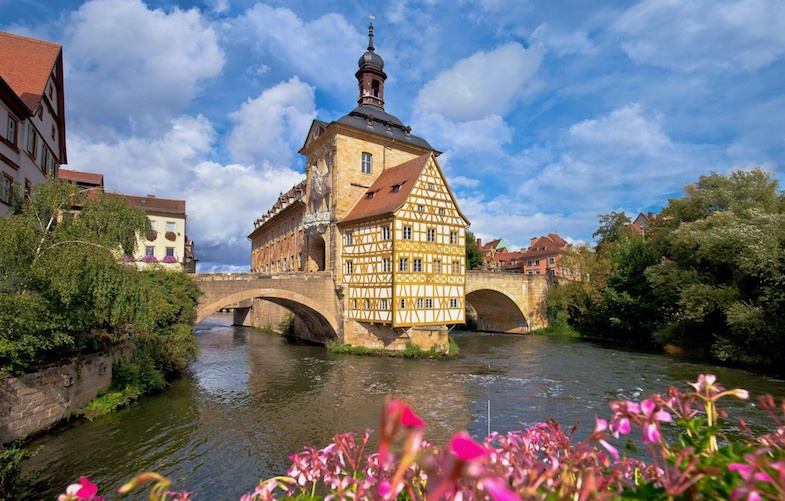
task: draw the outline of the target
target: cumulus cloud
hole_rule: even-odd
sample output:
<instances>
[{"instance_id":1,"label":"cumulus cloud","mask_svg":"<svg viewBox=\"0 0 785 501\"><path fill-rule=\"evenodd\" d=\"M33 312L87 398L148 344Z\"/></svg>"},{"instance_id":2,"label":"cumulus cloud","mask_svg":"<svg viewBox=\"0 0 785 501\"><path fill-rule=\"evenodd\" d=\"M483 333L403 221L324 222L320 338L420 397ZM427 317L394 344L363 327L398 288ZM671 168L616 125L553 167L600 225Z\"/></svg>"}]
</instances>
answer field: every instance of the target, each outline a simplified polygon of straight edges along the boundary
<instances>
[{"instance_id":1,"label":"cumulus cloud","mask_svg":"<svg viewBox=\"0 0 785 501\"><path fill-rule=\"evenodd\" d=\"M536 47L524 48L521 44L514 42L500 46L489 52L480 51L467 58L461 59L451 68L439 74L422 88L416 99L415 107L420 110L436 112L451 120L460 121L478 120L491 115L503 116L513 108L529 88L543 60L544 52L542 48Z\"/></svg>"},{"instance_id":2,"label":"cumulus cloud","mask_svg":"<svg viewBox=\"0 0 785 501\"><path fill-rule=\"evenodd\" d=\"M633 61L684 71L692 71L708 69L731 70L741 69L751 71L764 67L785 54L785 11L780 0L701 0L686 2L678 0L646 0L629 9L612 28L626 37L621 46Z\"/></svg>"},{"instance_id":3,"label":"cumulus cloud","mask_svg":"<svg viewBox=\"0 0 785 501\"><path fill-rule=\"evenodd\" d=\"M262 3L257 3L242 16L231 23L233 34L238 29L256 42L256 48L269 57L278 60L288 71L292 71L309 81L328 87L344 87L356 70L356 62L367 44L365 36L356 30L341 14L330 13L306 23L292 11L286 8L274 8Z\"/></svg>"},{"instance_id":4,"label":"cumulus cloud","mask_svg":"<svg viewBox=\"0 0 785 501\"><path fill-rule=\"evenodd\" d=\"M417 134L427 138L430 144L438 149L445 149L467 151L495 151L512 141L513 130L499 115L491 115L475 120L461 122L452 120L439 113L417 112L413 120Z\"/></svg>"},{"instance_id":5,"label":"cumulus cloud","mask_svg":"<svg viewBox=\"0 0 785 501\"><path fill-rule=\"evenodd\" d=\"M572 210L606 212L612 207L644 207L663 199L666 194L676 191L684 184L696 178L720 152L710 148L675 142L663 131L662 117L655 113L648 113L640 104L631 104L612 111L604 117L580 122L571 126L561 154L520 186L518 192L521 197L529 199L544 211L559 210L567 199Z\"/></svg>"},{"instance_id":6,"label":"cumulus cloud","mask_svg":"<svg viewBox=\"0 0 785 501\"><path fill-rule=\"evenodd\" d=\"M273 165L289 165L292 161L295 151L300 147L312 121L316 117L315 107L314 88L302 82L296 77L265 90L256 98L247 100L240 109L228 115L234 126L227 139L228 148L236 160L244 163L259 164L265 161Z\"/></svg>"},{"instance_id":7,"label":"cumulus cloud","mask_svg":"<svg viewBox=\"0 0 785 501\"><path fill-rule=\"evenodd\" d=\"M83 4L67 17L65 34L68 103L69 109L77 114L98 121L120 117L154 115L180 112L199 93L199 80L214 77L220 73L224 60L215 32L204 20L197 9L184 11L175 7L168 13L158 9L150 9L140 0L93 0Z\"/></svg>"}]
</instances>

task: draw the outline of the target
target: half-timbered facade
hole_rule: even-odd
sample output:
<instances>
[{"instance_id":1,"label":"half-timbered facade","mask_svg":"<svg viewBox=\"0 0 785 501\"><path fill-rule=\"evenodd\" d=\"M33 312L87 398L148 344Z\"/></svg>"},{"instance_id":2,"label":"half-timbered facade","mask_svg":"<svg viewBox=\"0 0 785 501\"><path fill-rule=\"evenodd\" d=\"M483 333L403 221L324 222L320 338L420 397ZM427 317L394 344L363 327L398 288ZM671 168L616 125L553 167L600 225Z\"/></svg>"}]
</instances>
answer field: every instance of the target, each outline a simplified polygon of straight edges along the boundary
<instances>
[{"instance_id":1,"label":"half-timbered facade","mask_svg":"<svg viewBox=\"0 0 785 501\"><path fill-rule=\"evenodd\" d=\"M432 152L384 171L370 187L340 224L343 236L342 275L347 288L348 318L357 321L401 327L463 323L465 319L465 230L468 222L460 211Z\"/></svg>"},{"instance_id":2,"label":"half-timbered facade","mask_svg":"<svg viewBox=\"0 0 785 501\"><path fill-rule=\"evenodd\" d=\"M440 153L384 108L384 61L375 51L371 25L368 48L358 61L358 105L346 115L332 122L314 120L300 152L307 159L303 198L298 198L294 209L282 209L304 214L296 233L302 254L294 269L307 272L330 271L334 275L337 296L343 305L342 339L345 343L389 347L395 338L396 350L410 338L397 328L421 328L433 334L439 349L446 349L447 329L442 326L465 322L465 232L468 222L459 209L436 159ZM257 220L252 235L252 271L268 272L283 271L273 260L258 257L282 252L288 240L269 239L290 216L282 217L275 211Z\"/></svg>"},{"instance_id":3,"label":"half-timbered facade","mask_svg":"<svg viewBox=\"0 0 785 501\"><path fill-rule=\"evenodd\" d=\"M0 31L0 215L10 211L14 195L29 195L32 187L50 177L57 177L59 166L66 163L65 124L62 49L60 45Z\"/></svg>"}]
</instances>

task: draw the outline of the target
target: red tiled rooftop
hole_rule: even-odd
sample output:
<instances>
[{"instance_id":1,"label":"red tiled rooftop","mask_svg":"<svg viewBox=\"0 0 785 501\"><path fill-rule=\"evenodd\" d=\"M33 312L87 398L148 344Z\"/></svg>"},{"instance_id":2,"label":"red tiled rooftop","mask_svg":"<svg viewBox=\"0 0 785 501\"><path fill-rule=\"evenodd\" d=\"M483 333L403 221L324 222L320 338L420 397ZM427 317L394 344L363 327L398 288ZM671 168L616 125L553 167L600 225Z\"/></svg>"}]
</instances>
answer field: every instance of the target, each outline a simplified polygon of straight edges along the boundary
<instances>
[{"instance_id":1,"label":"red tiled rooftop","mask_svg":"<svg viewBox=\"0 0 785 501\"><path fill-rule=\"evenodd\" d=\"M46 89L47 82L61 52L61 45L4 32L0 32L0 76L17 95L32 113L37 110L40 100Z\"/></svg>"},{"instance_id":2,"label":"red tiled rooftop","mask_svg":"<svg viewBox=\"0 0 785 501\"><path fill-rule=\"evenodd\" d=\"M145 197L128 195L124 195L131 204L142 208L149 212L162 212L181 215L185 215L185 201L146 196Z\"/></svg>"},{"instance_id":3,"label":"red tiled rooftop","mask_svg":"<svg viewBox=\"0 0 785 501\"><path fill-rule=\"evenodd\" d=\"M402 205L411 191L417 178L426 165L432 153L428 153L394 167L385 170L374 182L345 217L340 222L344 223L392 213ZM393 191L393 186L400 186L397 192ZM373 197L369 198L369 193L373 193Z\"/></svg>"},{"instance_id":4,"label":"red tiled rooftop","mask_svg":"<svg viewBox=\"0 0 785 501\"><path fill-rule=\"evenodd\" d=\"M75 182L103 186L104 180L103 174L78 171L60 168L59 171L59 178L63 180Z\"/></svg>"}]
</instances>

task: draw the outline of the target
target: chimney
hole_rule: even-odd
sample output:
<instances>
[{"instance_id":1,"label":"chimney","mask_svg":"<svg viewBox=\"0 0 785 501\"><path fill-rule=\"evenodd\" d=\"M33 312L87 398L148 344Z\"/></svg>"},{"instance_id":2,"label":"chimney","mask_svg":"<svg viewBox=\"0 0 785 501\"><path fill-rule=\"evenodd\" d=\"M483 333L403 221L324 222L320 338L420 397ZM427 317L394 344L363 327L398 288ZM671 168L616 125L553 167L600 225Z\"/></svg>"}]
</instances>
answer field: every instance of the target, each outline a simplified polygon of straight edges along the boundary
<instances>
[{"instance_id":1,"label":"chimney","mask_svg":"<svg viewBox=\"0 0 785 501\"><path fill-rule=\"evenodd\" d=\"M482 248L482 240L479 238L477 238L476 241L478 247L481 248Z\"/></svg>"},{"instance_id":2,"label":"chimney","mask_svg":"<svg viewBox=\"0 0 785 501\"><path fill-rule=\"evenodd\" d=\"M535 242L539 239L536 237L531 237L530 242L530 248L534 246Z\"/></svg>"}]
</instances>

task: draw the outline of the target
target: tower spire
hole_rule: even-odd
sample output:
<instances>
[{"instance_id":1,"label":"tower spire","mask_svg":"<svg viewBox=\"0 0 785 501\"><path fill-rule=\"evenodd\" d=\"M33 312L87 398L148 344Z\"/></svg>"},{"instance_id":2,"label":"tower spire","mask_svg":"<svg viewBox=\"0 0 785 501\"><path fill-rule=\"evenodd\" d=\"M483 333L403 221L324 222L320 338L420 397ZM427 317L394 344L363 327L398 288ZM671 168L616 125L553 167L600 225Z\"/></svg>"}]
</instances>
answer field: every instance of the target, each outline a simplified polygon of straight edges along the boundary
<instances>
[{"instance_id":1,"label":"tower spire","mask_svg":"<svg viewBox=\"0 0 785 501\"><path fill-rule=\"evenodd\" d=\"M383 86L387 76L383 71L384 63L382 59L375 51L373 40L373 22L374 17L371 14L369 26L369 39L367 51L361 57L358 62L359 69L355 75L358 80L359 88L358 104L363 105L372 105L377 106L383 109L384 105Z\"/></svg>"}]
</instances>

